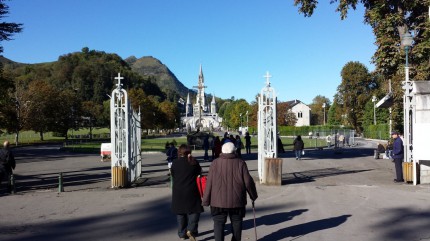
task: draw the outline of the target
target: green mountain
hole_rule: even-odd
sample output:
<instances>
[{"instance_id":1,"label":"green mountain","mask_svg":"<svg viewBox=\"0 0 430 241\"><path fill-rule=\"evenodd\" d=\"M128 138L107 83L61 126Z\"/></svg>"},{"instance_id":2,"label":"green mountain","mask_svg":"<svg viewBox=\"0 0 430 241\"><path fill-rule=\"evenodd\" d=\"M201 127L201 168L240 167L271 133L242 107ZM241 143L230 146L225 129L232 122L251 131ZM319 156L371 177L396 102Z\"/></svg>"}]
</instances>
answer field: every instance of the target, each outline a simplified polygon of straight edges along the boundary
<instances>
[{"instance_id":1,"label":"green mountain","mask_svg":"<svg viewBox=\"0 0 430 241\"><path fill-rule=\"evenodd\" d=\"M125 60L129 65L133 71L146 78L151 77L151 80L157 84L162 91L168 95L178 93L179 97L186 98L189 89L185 87L169 69L167 66L157 59L151 56L146 56L138 59L133 56L126 58Z\"/></svg>"}]
</instances>

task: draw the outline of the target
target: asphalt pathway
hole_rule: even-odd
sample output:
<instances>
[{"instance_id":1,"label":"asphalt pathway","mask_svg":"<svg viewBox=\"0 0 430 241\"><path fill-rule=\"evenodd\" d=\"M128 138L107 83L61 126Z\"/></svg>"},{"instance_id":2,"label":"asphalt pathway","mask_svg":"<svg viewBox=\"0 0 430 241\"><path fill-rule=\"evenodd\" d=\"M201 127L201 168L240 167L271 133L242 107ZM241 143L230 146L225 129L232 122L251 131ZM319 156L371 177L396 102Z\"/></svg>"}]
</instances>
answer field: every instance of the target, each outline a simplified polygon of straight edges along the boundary
<instances>
[{"instance_id":1,"label":"asphalt pathway","mask_svg":"<svg viewBox=\"0 0 430 241\"><path fill-rule=\"evenodd\" d=\"M49 145L18 148L14 150L17 160L16 179L18 192L14 195L6 195L4 187L0 188L0 240L22 241L47 240L179 240L176 234L176 217L170 212L171 192L165 155L161 153L143 153L142 177L137 185L126 189L110 189L111 182L110 163L100 161L100 156L93 154L79 154L60 151L60 146ZM256 202L256 217L258 240L272 241L277 240L346 240L350 241L377 240L430 240L430 186L393 183L394 175L394 166L391 160L372 158L376 142L358 139L358 145L335 151L331 149L317 150L309 149L301 161L296 160L291 152L279 154L283 161L282 186L267 186L256 183L259 196ZM206 207L199 224L199 240L213 240L213 226L209 211ZM248 204L243 230L243 240L255 240L253 214L252 210ZM256 153L249 155L243 155L254 178L258 180L257 157ZM63 172L65 192L58 193L58 174ZM208 171L211 162L202 162L203 171ZM196 151L194 155L201 161L203 152ZM225 240L230 240L231 236L229 232Z\"/></svg>"}]
</instances>

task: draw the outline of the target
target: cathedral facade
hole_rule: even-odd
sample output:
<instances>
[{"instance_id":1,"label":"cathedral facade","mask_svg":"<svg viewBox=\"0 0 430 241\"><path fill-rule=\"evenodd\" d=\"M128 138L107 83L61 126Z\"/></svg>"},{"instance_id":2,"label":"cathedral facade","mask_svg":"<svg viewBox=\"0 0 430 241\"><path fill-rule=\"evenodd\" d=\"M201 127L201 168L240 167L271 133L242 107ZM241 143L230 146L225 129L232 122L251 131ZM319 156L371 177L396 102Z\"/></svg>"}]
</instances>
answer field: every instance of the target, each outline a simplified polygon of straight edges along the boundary
<instances>
[{"instance_id":1,"label":"cathedral facade","mask_svg":"<svg viewBox=\"0 0 430 241\"><path fill-rule=\"evenodd\" d=\"M185 105L185 116L180 118L183 125L188 129L197 130L197 129L204 130L202 129L211 130L221 127L222 118L218 116L216 107L215 96L213 95L210 104L207 100L205 92L206 87L204 83L204 78L202 69L201 65L198 80L198 85L193 87L197 89L197 95L194 103L191 102L189 93L187 96L187 99Z\"/></svg>"}]
</instances>

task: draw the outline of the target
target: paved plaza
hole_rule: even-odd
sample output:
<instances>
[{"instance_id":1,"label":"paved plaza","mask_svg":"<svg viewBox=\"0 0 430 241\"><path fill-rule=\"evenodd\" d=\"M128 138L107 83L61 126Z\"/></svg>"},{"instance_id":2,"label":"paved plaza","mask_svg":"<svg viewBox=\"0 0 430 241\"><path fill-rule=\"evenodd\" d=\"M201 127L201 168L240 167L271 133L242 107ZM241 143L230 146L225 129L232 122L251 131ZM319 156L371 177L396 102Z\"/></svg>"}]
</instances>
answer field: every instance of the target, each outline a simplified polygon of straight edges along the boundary
<instances>
[{"instance_id":1,"label":"paved plaza","mask_svg":"<svg viewBox=\"0 0 430 241\"><path fill-rule=\"evenodd\" d=\"M17 191L16 195L6 195L4 185L0 190L0 240L20 241L51 240L61 241L72 240L158 240L162 241L179 240L176 234L176 217L170 212L171 192L165 155L161 153L147 153L143 155L142 178L136 186L125 189L111 189L110 163L100 161L99 155L70 153L59 150L60 146L53 145L14 148L17 161L16 175ZM318 150L308 149L302 160L296 161L291 151L279 155L283 160L283 186L266 186L256 183L259 196L256 202L256 219L258 240L272 241L277 240L309 240L314 241L337 240L359 241L368 240L376 241L387 240L430 240L430 185L394 184L394 164L388 159L373 159L373 150L377 143L370 140L357 140L358 146L343 148L339 153L331 149ZM206 207L199 224L199 240L214 240L210 208ZM253 214L252 210L248 204L243 230L243 240L255 240ZM258 176L256 153L249 155L243 155L255 180ZM65 192L58 193L58 174L63 172ZM201 162L204 172L208 171L211 162ZM197 151L193 154L201 160L203 152ZM228 234L225 240L230 240L232 234Z\"/></svg>"}]
</instances>

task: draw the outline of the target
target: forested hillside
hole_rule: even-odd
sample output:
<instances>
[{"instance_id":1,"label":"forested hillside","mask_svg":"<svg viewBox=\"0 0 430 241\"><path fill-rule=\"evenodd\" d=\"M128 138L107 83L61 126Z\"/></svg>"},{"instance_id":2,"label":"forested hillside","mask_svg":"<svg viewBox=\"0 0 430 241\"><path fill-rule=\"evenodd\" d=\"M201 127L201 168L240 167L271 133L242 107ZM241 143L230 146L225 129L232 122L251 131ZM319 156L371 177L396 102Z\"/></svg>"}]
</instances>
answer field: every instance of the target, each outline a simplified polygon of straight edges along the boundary
<instances>
[{"instance_id":1,"label":"forested hillside","mask_svg":"<svg viewBox=\"0 0 430 241\"><path fill-rule=\"evenodd\" d=\"M145 119L142 124L142 128L173 128L179 119L177 104L180 95L176 93L175 88L170 88L168 97L157 84L159 79L168 78L158 72L138 73L133 70L127 62L117 55L83 48L81 52L71 53L59 57L58 61L36 64L22 64L14 62L3 57L0 60L3 65L2 82L8 93L4 98L4 104L0 108L0 128L4 128L11 132L18 132L22 129L38 131L43 139L43 132L54 131L64 136L70 128L101 126L109 126L109 97L117 81L113 79L120 73L124 78L122 82L123 88L127 89L133 106L136 110L140 108ZM144 64L137 64L142 69L146 68ZM152 67L156 69L163 69L160 67ZM136 59L135 64L141 62ZM153 62L159 61L153 58Z\"/></svg>"}]
</instances>

